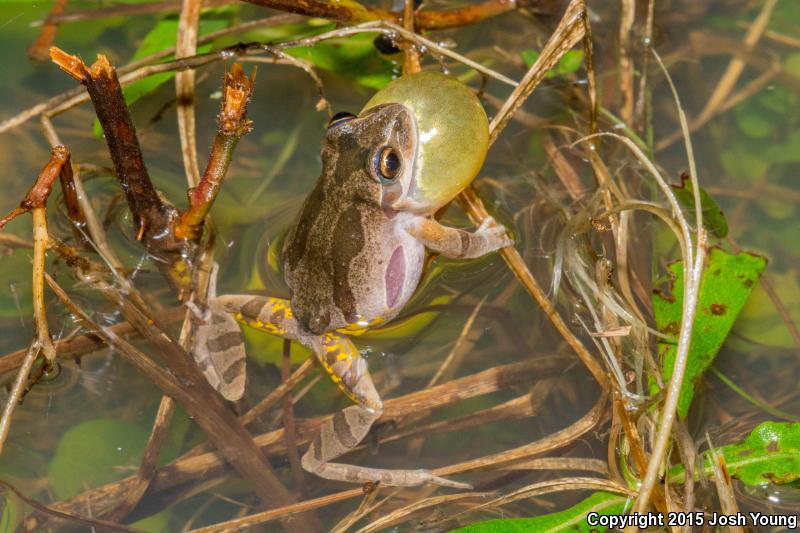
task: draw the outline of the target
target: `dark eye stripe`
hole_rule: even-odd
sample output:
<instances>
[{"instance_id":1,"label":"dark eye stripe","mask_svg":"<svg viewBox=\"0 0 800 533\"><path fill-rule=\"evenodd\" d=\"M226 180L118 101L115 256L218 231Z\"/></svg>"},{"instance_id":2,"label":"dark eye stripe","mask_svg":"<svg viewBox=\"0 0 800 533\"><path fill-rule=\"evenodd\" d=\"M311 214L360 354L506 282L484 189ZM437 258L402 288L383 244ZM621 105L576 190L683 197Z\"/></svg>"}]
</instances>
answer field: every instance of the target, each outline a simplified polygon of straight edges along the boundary
<instances>
[{"instance_id":1,"label":"dark eye stripe","mask_svg":"<svg viewBox=\"0 0 800 533\"><path fill-rule=\"evenodd\" d=\"M330 119L328 124L328 128L330 128L352 119L356 118L356 115L348 112L338 112Z\"/></svg>"}]
</instances>

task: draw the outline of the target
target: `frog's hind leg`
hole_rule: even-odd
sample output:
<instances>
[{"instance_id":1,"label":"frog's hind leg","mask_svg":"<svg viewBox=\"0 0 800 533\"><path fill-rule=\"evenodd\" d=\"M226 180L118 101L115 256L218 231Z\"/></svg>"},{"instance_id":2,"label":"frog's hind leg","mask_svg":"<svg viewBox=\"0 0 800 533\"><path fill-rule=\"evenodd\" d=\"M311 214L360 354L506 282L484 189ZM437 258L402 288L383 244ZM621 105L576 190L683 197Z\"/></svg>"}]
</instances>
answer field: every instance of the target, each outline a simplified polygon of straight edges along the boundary
<instances>
[{"instance_id":1,"label":"frog's hind leg","mask_svg":"<svg viewBox=\"0 0 800 533\"><path fill-rule=\"evenodd\" d=\"M261 296L237 295L222 295L216 301L240 322L271 334L299 341L312 348L323 368L344 393L356 403L335 414L331 420L326 422L301 460L303 468L326 479L360 483L377 482L394 486L417 486L428 483L458 488L471 488L467 484L455 482L436 476L425 470L393 470L373 468L328 462L354 449L365 437L373 424L383 413L383 404L373 384L366 362L350 339L343 335L332 333L315 336L303 332L292 314L289 302L283 299Z\"/></svg>"},{"instance_id":2,"label":"frog's hind leg","mask_svg":"<svg viewBox=\"0 0 800 533\"><path fill-rule=\"evenodd\" d=\"M298 327L291 311L290 303L287 299L255 295L223 295L216 298L217 303L234 316L236 320L254 328L278 336L298 340Z\"/></svg>"},{"instance_id":3,"label":"frog's hind leg","mask_svg":"<svg viewBox=\"0 0 800 533\"><path fill-rule=\"evenodd\" d=\"M365 361L349 338L332 332L309 340L308 344L312 346L321 363L332 379L357 405L348 407L337 413L322 428L301 460L304 469L327 479L358 483L375 482L393 486L417 486L430 483L457 488L472 488L467 484L456 482L437 476L426 470L394 470L365 467L329 462L353 449L365 438L371 427L383 412L383 404L374 386Z\"/></svg>"}]
</instances>

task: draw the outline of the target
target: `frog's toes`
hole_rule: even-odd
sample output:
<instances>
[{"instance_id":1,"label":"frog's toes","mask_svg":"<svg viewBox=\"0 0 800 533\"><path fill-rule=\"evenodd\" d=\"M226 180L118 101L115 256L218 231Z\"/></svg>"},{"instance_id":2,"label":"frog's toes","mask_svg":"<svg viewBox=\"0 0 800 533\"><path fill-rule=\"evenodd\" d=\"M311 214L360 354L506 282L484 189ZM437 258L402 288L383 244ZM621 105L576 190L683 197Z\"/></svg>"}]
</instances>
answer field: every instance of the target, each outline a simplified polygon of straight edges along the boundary
<instances>
[{"instance_id":1,"label":"frog's toes","mask_svg":"<svg viewBox=\"0 0 800 533\"><path fill-rule=\"evenodd\" d=\"M459 489L470 490L473 488L471 484L450 480L436 475L427 470L417 470L418 473L423 483L436 485Z\"/></svg>"},{"instance_id":2,"label":"frog's toes","mask_svg":"<svg viewBox=\"0 0 800 533\"><path fill-rule=\"evenodd\" d=\"M504 226L501 225L496 222L493 217L487 216L481 223L475 233L485 239L491 249L497 249L513 245L513 241L509 236Z\"/></svg>"}]
</instances>

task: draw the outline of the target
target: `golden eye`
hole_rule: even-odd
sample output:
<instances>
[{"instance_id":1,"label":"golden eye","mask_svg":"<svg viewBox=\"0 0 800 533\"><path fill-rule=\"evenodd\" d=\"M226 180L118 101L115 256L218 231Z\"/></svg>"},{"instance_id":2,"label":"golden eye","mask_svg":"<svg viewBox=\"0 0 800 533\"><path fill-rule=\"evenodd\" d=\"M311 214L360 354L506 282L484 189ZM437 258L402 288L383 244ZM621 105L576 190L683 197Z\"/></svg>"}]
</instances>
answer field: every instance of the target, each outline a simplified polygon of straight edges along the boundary
<instances>
[{"instance_id":1,"label":"golden eye","mask_svg":"<svg viewBox=\"0 0 800 533\"><path fill-rule=\"evenodd\" d=\"M385 182L393 181L399 174L402 167L402 163L400 157L392 147L387 146L378 151L376 159L377 173L381 180Z\"/></svg>"}]
</instances>

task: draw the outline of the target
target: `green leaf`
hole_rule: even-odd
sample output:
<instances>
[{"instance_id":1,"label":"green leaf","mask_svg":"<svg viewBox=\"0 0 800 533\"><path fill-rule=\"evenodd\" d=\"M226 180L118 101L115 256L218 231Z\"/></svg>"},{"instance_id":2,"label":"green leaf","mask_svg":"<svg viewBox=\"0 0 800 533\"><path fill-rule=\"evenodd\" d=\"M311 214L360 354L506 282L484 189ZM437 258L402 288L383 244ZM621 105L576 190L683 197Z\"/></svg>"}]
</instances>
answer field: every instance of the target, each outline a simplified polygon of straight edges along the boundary
<instances>
[{"instance_id":1,"label":"green leaf","mask_svg":"<svg viewBox=\"0 0 800 533\"><path fill-rule=\"evenodd\" d=\"M363 33L342 38L332 39L310 46L297 47L285 50L291 55L310 62L319 68L333 72L353 80L363 86L375 89L380 89L399 74L398 66L395 62L385 59L375 47L373 42L377 34L373 33Z\"/></svg>"},{"instance_id":2,"label":"green leaf","mask_svg":"<svg viewBox=\"0 0 800 533\"><path fill-rule=\"evenodd\" d=\"M700 186L700 199L704 226L716 236L722 238L726 236L728 232L728 225L725 217L721 209L711 196ZM672 185L671 187L675 195L682 204L692 212L695 208L695 202L692 182L687 174L681 174L681 181L680 185Z\"/></svg>"},{"instance_id":3,"label":"green leaf","mask_svg":"<svg viewBox=\"0 0 800 533\"><path fill-rule=\"evenodd\" d=\"M800 480L800 423L785 423L768 421L757 426L744 441L716 448L717 453L723 455L726 468L730 475L749 486L758 486L770 483L784 485ZM679 465L670 470L670 478L675 482L681 482L685 474L683 466ZM704 461L704 469L709 475L714 470L710 450L703 453Z\"/></svg>"},{"instance_id":4,"label":"green leaf","mask_svg":"<svg viewBox=\"0 0 800 533\"><path fill-rule=\"evenodd\" d=\"M581 502L563 511L531 518L501 519L487 521L469 525L453 531L460 533L550 533L565 532L573 533L598 531L597 526L590 526L587 521L587 515L592 512L602 515L618 515L624 513L627 498L618 494L603 492L596 492Z\"/></svg>"},{"instance_id":5,"label":"green leaf","mask_svg":"<svg viewBox=\"0 0 800 533\"><path fill-rule=\"evenodd\" d=\"M95 419L80 424L67 431L61 439L48 469L48 478L56 498L60 500L69 498L78 494L89 488L118 480L131 474L138 468L149 433L142 427L123 421L111 419Z\"/></svg>"},{"instance_id":6,"label":"green leaf","mask_svg":"<svg viewBox=\"0 0 800 533\"><path fill-rule=\"evenodd\" d=\"M679 398L678 413L682 418L687 415L694 393L695 385L712 362L729 333L739 313L748 299L766 265L765 257L745 252L733 255L715 247L709 250L701 281L699 297L686 370ZM668 296L662 291L656 291L653 300L655 319L659 331L678 337L683 305L684 278L681 262L670 264L669 271L672 280ZM676 354L676 344L659 342L659 352L663 354L663 373L665 382L671 378ZM650 384L654 392L656 385Z\"/></svg>"},{"instance_id":7,"label":"green leaf","mask_svg":"<svg viewBox=\"0 0 800 533\"><path fill-rule=\"evenodd\" d=\"M546 74L545 78L552 78L557 76L570 74L575 72L580 68L583 63L584 53L580 50L570 50L565 53L556 65ZM529 68L537 61L540 55L538 51L530 49L523 49L520 54L525 64Z\"/></svg>"},{"instance_id":8,"label":"green leaf","mask_svg":"<svg viewBox=\"0 0 800 533\"><path fill-rule=\"evenodd\" d=\"M568 50L559 61L555 69L559 75L563 75L576 72L581 66L583 64L584 54L582 50Z\"/></svg>"},{"instance_id":9,"label":"green leaf","mask_svg":"<svg viewBox=\"0 0 800 533\"><path fill-rule=\"evenodd\" d=\"M735 108L734 114L739 129L746 135L753 138L762 138L766 137L773 131L777 124L758 106L752 105L740 105Z\"/></svg>"},{"instance_id":10,"label":"green leaf","mask_svg":"<svg viewBox=\"0 0 800 533\"><path fill-rule=\"evenodd\" d=\"M800 78L800 52L795 52L787 56L784 62L784 67L787 72L791 75L795 77Z\"/></svg>"},{"instance_id":11,"label":"green leaf","mask_svg":"<svg viewBox=\"0 0 800 533\"><path fill-rule=\"evenodd\" d=\"M12 491L6 490L2 498L2 511L0 515L0 533L13 533L24 518L24 504Z\"/></svg>"}]
</instances>

